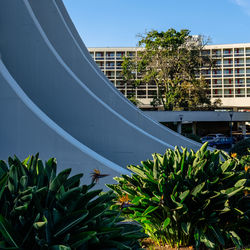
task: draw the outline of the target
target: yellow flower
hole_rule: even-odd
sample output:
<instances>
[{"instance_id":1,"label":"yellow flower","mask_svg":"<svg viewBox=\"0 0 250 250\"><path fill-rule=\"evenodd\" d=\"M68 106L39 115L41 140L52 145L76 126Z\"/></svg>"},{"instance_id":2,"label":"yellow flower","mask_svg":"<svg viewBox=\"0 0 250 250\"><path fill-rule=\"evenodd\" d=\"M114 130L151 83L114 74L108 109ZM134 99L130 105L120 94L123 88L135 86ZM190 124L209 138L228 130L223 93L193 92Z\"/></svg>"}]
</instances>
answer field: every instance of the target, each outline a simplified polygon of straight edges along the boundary
<instances>
[{"instance_id":1,"label":"yellow flower","mask_svg":"<svg viewBox=\"0 0 250 250\"><path fill-rule=\"evenodd\" d=\"M128 207L132 205L129 201L128 194L124 195L126 196L119 197L118 201L118 205L119 203L122 209L123 208Z\"/></svg>"},{"instance_id":2,"label":"yellow flower","mask_svg":"<svg viewBox=\"0 0 250 250\"><path fill-rule=\"evenodd\" d=\"M237 153L232 153L231 156L232 158L236 158L237 157Z\"/></svg>"},{"instance_id":3,"label":"yellow flower","mask_svg":"<svg viewBox=\"0 0 250 250\"><path fill-rule=\"evenodd\" d=\"M244 190L245 197L246 196L248 196L249 192L248 194L248 190Z\"/></svg>"},{"instance_id":4,"label":"yellow flower","mask_svg":"<svg viewBox=\"0 0 250 250\"><path fill-rule=\"evenodd\" d=\"M250 166L245 166L245 172L247 172L250 168Z\"/></svg>"}]
</instances>

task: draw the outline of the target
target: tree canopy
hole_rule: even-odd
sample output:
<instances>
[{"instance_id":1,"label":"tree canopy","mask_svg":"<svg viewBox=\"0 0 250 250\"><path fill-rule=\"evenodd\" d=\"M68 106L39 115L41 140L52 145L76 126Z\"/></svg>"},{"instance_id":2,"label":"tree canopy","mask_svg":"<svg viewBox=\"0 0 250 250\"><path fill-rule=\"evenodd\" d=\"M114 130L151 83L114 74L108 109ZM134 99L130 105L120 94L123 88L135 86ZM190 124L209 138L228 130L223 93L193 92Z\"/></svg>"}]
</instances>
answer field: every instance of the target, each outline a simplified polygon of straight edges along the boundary
<instances>
[{"instance_id":1,"label":"tree canopy","mask_svg":"<svg viewBox=\"0 0 250 250\"><path fill-rule=\"evenodd\" d=\"M204 39L200 36L190 36L190 31L185 29L178 31L174 29L160 32L153 30L141 36L138 44L140 48L136 58L125 58L122 65L124 80L135 87L143 82L152 85L156 85L157 92L151 103L154 107L161 106L166 110L181 110L179 109L190 110L208 108L212 107L208 94L208 85L204 78L199 74L202 66L212 67L213 62L209 57L202 54L202 50L205 44ZM135 77L136 70L139 77Z\"/></svg>"}]
</instances>

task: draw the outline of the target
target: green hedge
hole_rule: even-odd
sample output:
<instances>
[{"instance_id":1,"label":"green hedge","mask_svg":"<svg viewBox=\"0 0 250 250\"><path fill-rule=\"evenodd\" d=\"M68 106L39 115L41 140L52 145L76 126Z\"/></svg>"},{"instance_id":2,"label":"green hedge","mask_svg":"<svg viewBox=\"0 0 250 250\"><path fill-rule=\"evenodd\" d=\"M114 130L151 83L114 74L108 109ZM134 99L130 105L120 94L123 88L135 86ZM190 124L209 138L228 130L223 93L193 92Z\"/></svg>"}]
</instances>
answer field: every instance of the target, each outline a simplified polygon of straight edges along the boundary
<instances>
[{"instance_id":1,"label":"green hedge","mask_svg":"<svg viewBox=\"0 0 250 250\"><path fill-rule=\"evenodd\" d=\"M141 227L130 223L124 222L119 210L109 210L114 196L111 191L102 195L100 190L93 190L95 183L87 185L80 185L80 181L83 175L81 174L69 177L71 170L67 169L57 174L57 164L55 158L49 159L44 165L37 155L34 157L28 158L22 162L17 157L9 158L8 165L3 161L0 161L0 249L35 249L51 249L55 250L86 249L137 249L139 245L137 240L146 236L141 231ZM92 174L96 177L93 180L99 177L97 171Z\"/></svg>"},{"instance_id":2,"label":"green hedge","mask_svg":"<svg viewBox=\"0 0 250 250\"><path fill-rule=\"evenodd\" d=\"M230 151L230 153L237 153L237 156L240 157L245 155L249 155L250 145L250 138L244 140L242 140L238 142L238 143L234 145Z\"/></svg>"},{"instance_id":3,"label":"green hedge","mask_svg":"<svg viewBox=\"0 0 250 250\"><path fill-rule=\"evenodd\" d=\"M194 245L198 250L205 245L208 248L217 249L235 246L239 248L249 243L249 239L250 211L249 197L248 193L250 189L249 177L250 169L242 165L238 159L230 156L222 151L208 151L205 143L198 152L184 150L181 151L177 148L173 150L168 149L164 155L158 154L153 154L153 160L142 161L140 165L127 167L133 172L132 176L123 175L120 177L115 178L118 184L108 185L116 194L123 212L126 216L139 222L143 227L145 231L156 244L164 245L167 244L173 247L186 246Z\"/></svg>"}]
</instances>

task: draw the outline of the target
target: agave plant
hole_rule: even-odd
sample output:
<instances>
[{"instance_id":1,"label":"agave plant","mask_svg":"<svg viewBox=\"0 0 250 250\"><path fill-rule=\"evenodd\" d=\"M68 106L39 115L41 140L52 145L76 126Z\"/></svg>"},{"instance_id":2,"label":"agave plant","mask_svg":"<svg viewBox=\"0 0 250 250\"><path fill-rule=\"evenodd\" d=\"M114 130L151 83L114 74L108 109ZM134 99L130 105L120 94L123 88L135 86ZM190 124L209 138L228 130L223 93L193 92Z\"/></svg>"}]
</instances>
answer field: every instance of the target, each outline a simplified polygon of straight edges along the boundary
<instances>
[{"instance_id":1,"label":"agave plant","mask_svg":"<svg viewBox=\"0 0 250 250\"><path fill-rule=\"evenodd\" d=\"M244 171L244 167L242 166L237 158L233 158L224 152L216 150L212 152L207 149L207 143L196 152L182 149L182 153L177 147L173 150L168 149L164 155L154 154L152 160L142 161L140 166L127 166L133 172L132 176L123 175L115 178L118 184L107 186L116 192L118 201L127 195L127 202L130 206L123 206L122 210L124 214L140 223L152 240L161 245L167 244L173 247L186 246L194 245L198 250L202 245L210 248L214 248L230 246L232 243L237 247L242 247L242 241L240 237L243 234L249 234L249 226L250 222L249 217L249 197L245 195L249 190L249 173Z\"/></svg>"},{"instance_id":2,"label":"agave plant","mask_svg":"<svg viewBox=\"0 0 250 250\"><path fill-rule=\"evenodd\" d=\"M49 159L44 165L37 155L21 162L17 157L9 158L8 165L3 161L0 161L0 249L106 249L114 248L121 249L135 249L138 245L138 239L145 236L139 225L124 222L119 210L110 210L111 201L114 197L111 192L101 194L101 190L92 190L95 184L85 185L80 185L81 174L70 177L71 170L67 169L56 175L57 165L55 158Z\"/></svg>"}]
</instances>

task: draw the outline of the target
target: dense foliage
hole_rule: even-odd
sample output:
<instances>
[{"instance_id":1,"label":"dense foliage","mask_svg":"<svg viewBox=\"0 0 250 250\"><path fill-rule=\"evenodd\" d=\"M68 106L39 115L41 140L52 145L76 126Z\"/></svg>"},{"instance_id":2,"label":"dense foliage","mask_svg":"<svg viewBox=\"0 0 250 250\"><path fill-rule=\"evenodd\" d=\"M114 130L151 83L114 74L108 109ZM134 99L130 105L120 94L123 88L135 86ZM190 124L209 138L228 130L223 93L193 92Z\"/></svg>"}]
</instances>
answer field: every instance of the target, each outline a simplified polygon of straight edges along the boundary
<instances>
[{"instance_id":1,"label":"dense foliage","mask_svg":"<svg viewBox=\"0 0 250 250\"><path fill-rule=\"evenodd\" d=\"M231 148L230 152L233 153L237 153L238 156L242 156L247 155L249 154L250 146L250 138L247 139L243 140L242 140L237 143Z\"/></svg>"},{"instance_id":2,"label":"dense foliage","mask_svg":"<svg viewBox=\"0 0 250 250\"><path fill-rule=\"evenodd\" d=\"M205 43L201 36L195 38L191 36L189 30L183 30L177 31L173 29L160 32L153 30L148 32L140 37L139 45L142 49L138 51L138 56L132 59L128 57L124 59L122 66L122 73L128 88L134 89L141 84L147 84L151 86L155 86L157 90L151 90L154 94L154 98L151 104L156 107L161 105L166 110L177 110L181 109L188 110L209 108L213 107L207 94L209 87L205 79L200 78L200 70L202 66L210 67L214 64L209 57L201 53Z\"/></svg>"},{"instance_id":3,"label":"dense foliage","mask_svg":"<svg viewBox=\"0 0 250 250\"><path fill-rule=\"evenodd\" d=\"M74 249L133 249L138 247L137 239L144 237L139 225L124 222L120 215L120 211L110 210L111 201L114 197L111 193L101 194L101 190L91 190L95 184L85 185L80 185L81 174L69 177L71 170L67 169L56 175L57 165L56 160L52 158L43 165L42 161L37 156L29 158L22 162L17 157L9 158L8 162L9 166L3 161L0 161L0 249L61 249L65 250ZM93 175L93 181L100 176L97 170Z\"/></svg>"},{"instance_id":4,"label":"dense foliage","mask_svg":"<svg viewBox=\"0 0 250 250\"><path fill-rule=\"evenodd\" d=\"M124 175L116 178L118 184L107 185L116 192L118 199L123 200L121 207L124 214L140 223L152 240L161 245L167 244L173 246L188 246L193 245L198 249L203 246L210 248L228 247L234 245L239 248L244 244L249 244L250 209L249 196L250 185L249 181L250 167L242 165L237 158L232 157L221 151L216 150L212 152L207 149L207 144L204 144L196 153L191 150L190 152L185 149L182 152L177 148L173 150L168 149L164 155L154 154L153 159L141 162L141 165L128 167L133 173L131 177Z\"/></svg>"}]
</instances>

